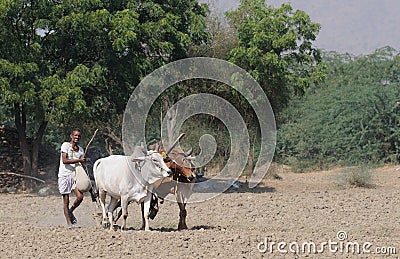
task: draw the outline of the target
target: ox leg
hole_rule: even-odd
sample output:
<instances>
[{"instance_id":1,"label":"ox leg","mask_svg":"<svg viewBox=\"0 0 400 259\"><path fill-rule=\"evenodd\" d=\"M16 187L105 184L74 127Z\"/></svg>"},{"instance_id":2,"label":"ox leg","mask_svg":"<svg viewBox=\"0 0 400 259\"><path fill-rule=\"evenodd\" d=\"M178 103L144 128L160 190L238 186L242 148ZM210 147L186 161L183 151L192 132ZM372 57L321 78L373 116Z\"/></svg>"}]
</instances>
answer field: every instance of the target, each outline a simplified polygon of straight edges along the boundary
<instances>
[{"instance_id":1,"label":"ox leg","mask_svg":"<svg viewBox=\"0 0 400 259\"><path fill-rule=\"evenodd\" d=\"M186 221L186 217L187 213L186 208L185 210L186 204L184 203L178 202L178 204L180 211L179 215L180 217L179 219L178 230L182 230L187 229Z\"/></svg>"},{"instance_id":2,"label":"ox leg","mask_svg":"<svg viewBox=\"0 0 400 259\"><path fill-rule=\"evenodd\" d=\"M142 213L142 229L144 229L146 231L150 231L149 225L150 209L151 200L152 194L151 192L148 192L148 194L145 199L144 202L141 203Z\"/></svg>"},{"instance_id":3,"label":"ox leg","mask_svg":"<svg viewBox=\"0 0 400 259\"><path fill-rule=\"evenodd\" d=\"M100 204L102 209L102 224L103 228L107 228L108 227L107 220L107 215L105 206L106 192L102 191L104 190L99 189Z\"/></svg>"},{"instance_id":4,"label":"ox leg","mask_svg":"<svg viewBox=\"0 0 400 259\"><path fill-rule=\"evenodd\" d=\"M110 226L110 230L113 230L114 223L113 218L113 212L116 206L117 206L118 200L112 197L111 196L110 204L108 206L108 218Z\"/></svg>"},{"instance_id":5,"label":"ox leg","mask_svg":"<svg viewBox=\"0 0 400 259\"><path fill-rule=\"evenodd\" d=\"M144 210L144 202L141 202L141 209L142 221L142 225L141 229L143 230L145 229L145 225Z\"/></svg>"},{"instance_id":6,"label":"ox leg","mask_svg":"<svg viewBox=\"0 0 400 259\"><path fill-rule=\"evenodd\" d=\"M121 207L121 200L119 200L117 204L115 209L116 215L114 218L114 224L116 224L119 219L122 215L122 209L118 210L118 207ZM119 212L116 212L117 211Z\"/></svg>"},{"instance_id":7,"label":"ox leg","mask_svg":"<svg viewBox=\"0 0 400 259\"><path fill-rule=\"evenodd\" d=\"M123 230L127 230L126 225L126 220L128 216L128 200L126 199L122 199L121 197L121 204L120 202L122 214L123 216L123 224L121 229Z\"/></svg>"}]
</instances>

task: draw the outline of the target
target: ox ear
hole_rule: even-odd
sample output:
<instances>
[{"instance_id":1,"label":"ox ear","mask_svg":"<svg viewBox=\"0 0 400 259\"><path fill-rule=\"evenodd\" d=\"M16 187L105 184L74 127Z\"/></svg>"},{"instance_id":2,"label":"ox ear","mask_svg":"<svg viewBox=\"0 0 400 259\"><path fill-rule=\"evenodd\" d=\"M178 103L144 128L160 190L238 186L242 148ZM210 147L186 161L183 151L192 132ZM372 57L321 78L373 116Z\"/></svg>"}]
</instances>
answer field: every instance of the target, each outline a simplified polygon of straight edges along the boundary
<instances>
[{"instance_id":1,"label":"ox ear","mask_svg":"<svg viewBox=\"0 0 400 259\"><path fill-rule=\"evenodd\" d=\"M143 156L140 157L136 157L132 155L131 157L131 161L134 162L141 162L145 160L145 157Z\"/></svg>"}]
</instances>

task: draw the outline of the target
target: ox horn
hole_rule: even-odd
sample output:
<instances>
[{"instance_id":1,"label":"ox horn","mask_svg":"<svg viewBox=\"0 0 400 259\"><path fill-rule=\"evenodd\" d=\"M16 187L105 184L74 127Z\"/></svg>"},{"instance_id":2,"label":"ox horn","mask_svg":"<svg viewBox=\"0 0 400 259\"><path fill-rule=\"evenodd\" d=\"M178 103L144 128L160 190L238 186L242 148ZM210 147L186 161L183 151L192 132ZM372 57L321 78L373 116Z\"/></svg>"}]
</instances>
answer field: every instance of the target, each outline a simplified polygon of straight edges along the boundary
<instances>
[{"instance_id":1,"label":"ox horn","mask_svg":"<svg viewBox=\"0 0 400 259\"><path fill-rule=\"evenodd\" d=\"M184 135L185 137L185 133L181 133L183 134L179 134L181 135L176 139L172 145L166 153L168 155L178 143L183 137Z\"/></svg>"},{"instance_id":2,"label":"ox horn","mask_svg":"<svg viewBox=\"0 0 400 259\"><path fill-rule=\"evenodd\" d=\"M184 153L185 155L185 157L189 157L192 153L193 152L193 148L192 147L188 150L190 151L186 151L188 152Z\"/></svg>"}]
</instances>

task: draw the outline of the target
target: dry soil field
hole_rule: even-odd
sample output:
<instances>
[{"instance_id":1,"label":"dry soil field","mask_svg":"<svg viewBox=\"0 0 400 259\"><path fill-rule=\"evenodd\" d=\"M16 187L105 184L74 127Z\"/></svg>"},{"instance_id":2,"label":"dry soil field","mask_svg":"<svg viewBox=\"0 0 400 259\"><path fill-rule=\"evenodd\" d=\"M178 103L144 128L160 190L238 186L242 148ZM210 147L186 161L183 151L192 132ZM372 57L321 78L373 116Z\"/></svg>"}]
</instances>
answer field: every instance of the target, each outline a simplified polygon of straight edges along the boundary
<instances>
[{"instance_id":1,"label":"dry soil field","mask_svg":"<svg viewBox=\"0 0 400 259\"><path fill-rule=\"evenodd\" d=\"M66 229L62 212L62 199L58 194L44 197L28 194L0 194L0 227L1 235L0 258L180 258L259 258L263 257L290 258L301 257L324 258L328 257L345 258L395 258L400 256L400 170L396 167L385 167L375 171L372 178L376 188L337 188L339 170L301 174L282 173L283 180L266 180L256 189L248 189L243 187L236 191L224 193L213 199L201 203L189 204L187 221L189 230L177 232L178 215L179 211L177 205L167 201L162 205L156 219L150 222L152 231L148 232L138 230L141 225L139 204L131 204L129 208L128 231L105 231L99 225L98 209L88 196L75 214L78 220L78 228ZM355 253L358 246L360 254Z\"/></svg>"}]
</instances>

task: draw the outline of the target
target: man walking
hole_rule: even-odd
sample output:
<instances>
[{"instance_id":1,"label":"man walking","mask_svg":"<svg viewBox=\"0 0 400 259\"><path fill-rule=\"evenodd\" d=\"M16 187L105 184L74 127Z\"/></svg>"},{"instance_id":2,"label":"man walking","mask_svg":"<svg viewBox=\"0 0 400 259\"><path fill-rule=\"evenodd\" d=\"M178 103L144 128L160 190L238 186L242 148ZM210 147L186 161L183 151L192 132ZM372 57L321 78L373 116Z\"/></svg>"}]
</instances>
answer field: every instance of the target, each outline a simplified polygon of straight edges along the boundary
<instances>
[{"instance_id":1,"label":"man walking","mask_svg":"<svg viewBox=\"0 0 400 259\"><path fill-rule=\"evenodd\" d=\"M61 147L61 153L59 169L58 176L58 186L59 190L62 195L63 199L63 209L66 220L68 226L78 223L73 213L76 208L80 205L83 199L83 194L76 186L76 182L74 179L75 168L80 164L78 163L83 163L87 160L84 156L84 152L83 148L78 145L78 143L81 137L81 133L79 129L74 129L70 135L71 141L69 142L64 142ZM73 191L75 194L76 198L72 206L69 208L69 194Z\"/></svg>"}]
</instances>

